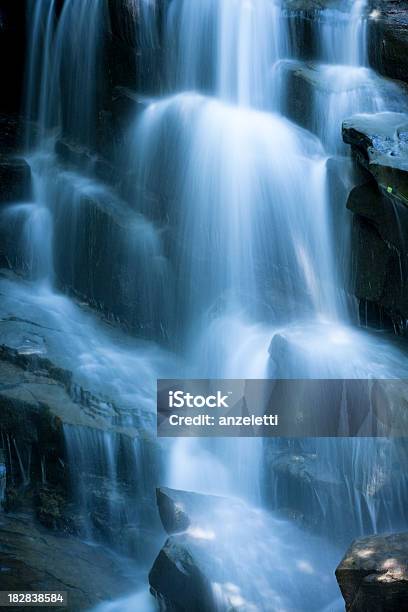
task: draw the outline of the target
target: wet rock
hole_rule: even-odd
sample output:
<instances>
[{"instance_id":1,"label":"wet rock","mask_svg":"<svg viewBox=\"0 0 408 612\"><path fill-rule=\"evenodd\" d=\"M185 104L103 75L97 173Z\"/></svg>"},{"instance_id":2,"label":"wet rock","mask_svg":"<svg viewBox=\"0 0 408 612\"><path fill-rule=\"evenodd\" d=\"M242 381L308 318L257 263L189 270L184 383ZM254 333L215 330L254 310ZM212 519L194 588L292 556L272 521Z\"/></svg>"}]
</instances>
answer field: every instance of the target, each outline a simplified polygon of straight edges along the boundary
<instances>
[{"instance_id":1,"label":"wet rock","mask_svg":"<svg viewBox=\"0 0 408 612\"><path fill-rule=\"evenodd\" d=\"M408 459L405 440L378 438L376 442L377 464L356 470L352 457L352 440L346 438L337 440L335 458L328 464L324 439L293 440L283 439L277 440L269 439L265 441L263 471L265 502L269 508L293 519L304 528L329 537L331 541L346 545L363 530L370 533L374 528L371 511L374 506L378 510L376 529L389 530L389 508L394 507L396 524L403 524L406 501L401 504L398 491L404 490L406 480L405 469ZM374 390L373 412L381 422L385 422L391 411L382 412L385 400L396 416L399 410L405 412L408 405L406 383L377 382ZM381 471L381 480L376 480L377 471Z\"/></svg>"},{"instance_id":2,"label":"wet rock","mask_svg":"<svg viewBox=\"0 0 408 612\"><path fill-rule=\"evenodd\" d=\"M338 512L340 506L343 513L348 513L347 504L347 492L346 483L335 474L331 473L329 469L323 467L316 452L306 452L295 443L292 449L278 448L274 442L267 441L266 445L265 464L265 498L268 505L285 517L289 517L302 526L317 532L329 534L334 541L343 537L344 526L339 526L331 512ZM336 499L336 508L331 504L332 499Z\"/></svg>"},{"instance_id":3,"label":"wet rock","mask_svg":"<svg viewBox=\"0 0 408 612\"><path fill-rule=\"evenodd\" d=\"M62 163L81 171L88 168L101 180L112 183L117 182L117 172L112 164L102 157L77 143L72 143L65 140L58 140L55 145L55 151Z\"/></svg>"},{"instance_id":4,"label":"wet rock","mask_svg":"<svg viewBox=\"0 0 408 612\"><path fill-rule=\"evenodd\" d=\"M382 74L394 79L399 79L408 83L408 66L405 60L408 53L408 3L404 0L371 0L370 5L372 12L369 21L369 42L368 47L371 65Z\"/></svg>"},{"instance_id":5,"label":"wet rock","mask_svg":"<svg viewBox=\"0 0 408 612\"><path fill-rule=\"evenodd\" d=\"M82 190L81 184L75 192L69 179L62 182L61 187L66 193L68 205L60 207L55 216L54 234L59 237L54 252L54 258L57 281L60 288L80 298L105 313L108 317L120 321L123 326L146 338L163 338L166 321L155 318L155 305L171 300L162 281L167 265L159 250L155 239L158 228L130 208L126 203L111 192L96 185L94 189ZM76 252L70 257L66 256L74 240L76 245ZM72 217L71 206L74 202L77 207L77 215ZM148 271L142 274L143 267L147 267Z\"/></svg>"},{"instance_id":6,"label":"wet rock","mask_svg":"<svg viewBox=\"0 0 408 612\"><path fill-rule=\"evenodd\" d=\"M123 139L129 126L134 121L135 121L139 114L145 110L152 99L146 96L140 94L136 91L127 87L116 87L113 92L112 108L114 123ZM118 134L116 134L116 138L118 138Z\"/></svg>"},{"instance_id":7,"label":"wet rock","mask_svg":"<svg viewBox=\"0 0 408 612\"><path fill-rule=\"evenodd\" d=\"M111 29L111 37L108 50L107 63L113 88L119 86L134 88L141 92L159 94L163 86L163 67L164 69L162 24L164 20L164 14L167 9L168 0L144 4L138 0L136 2L128 0L108 0Z\"/></svg>"},{"instance_id":8,"label":"wet rock","mask_svg":"<svg viewBox=\"0 0 408 612\"><path fill-rule=\"evenodd\" d=\"M68 597L67 610L74 612L86 610L102 601L119 597L138 588L134 580L125 576L118 561L106 549L94 545L90 546L75 538L68 536L55 535L35 524L28 515L11 516L2 514L0 518L0 586L1 590L32 591L56 590L67 591Z\"/></svg>"},{"instance_id":9,"label":"wet rock","mask_svg":"<svg viewBox=\"0 0 408 612\"><path fill-rule=\"evenodd\" d=\"M398 612L405 609L408 598L408 534L403 533L384 536L377 535L361 538L354 541L336 570L336 575L341 591L346 603L346 611L351 612Z\"/></svg>"},{"instance_id":10,"label":"wet rock","mask_svg":"<svg viewBox=\"0 0 408 612\"><path fill-rule=\"evenodd\" d=\"M363 306L363 311L367 314L365 322L383 325L381 321L390 321L396 330L405 333L406 321L408 317L408 285L406 281L408 266L408 251L405 237L408 230L408 147L407 143L408 123L408 116L400 113L381 113L373 115L356 115L343 123L343 135L345 142L351 145L354 154L361 167L369 173L367 180L351 191L347 206L355 215L353 226L353 279L354 291Z\"/></svg>"},{"instance_id":11,"label":"wet rock","mask_svg":"<svg viewBox=\"0 0 408 612\"><path fill-rule=\"evenodd\" d=\"M372 115L356 115L343 122L343 138L346 143L351 145L359 161L372 175L381 189L385 191L387 195L399 201L404 205L408 205L408 115L403 113L385 112Z\"/></svg>"},{"instance_id":12,"label":"wet rock","mask_svg":"<svg viewBox=\"0 0 408 612\"><path fill-rule=\"evenodd\" d=\"M190 519L187 511L186 510L186 501L189 507L189 501L194 494L187 494L181 491L177 491L165 488L159 488L156 490L157 502L161 521L168 534L181 532L185 531L190 525Z\"/></svg>"},{"instance_id":13,"label":"wet rock","mask_svg":"<svg viewBox=\"0 0 408 612\"><path fill-rule=\"evenodd\" d=\"M165 487L156 488L156 499L161 521L167 533L171 534L178 533L197 527L203 528L216 521L218 517L222 515L226 508L236 507L241 508L242 506L239 501L226 498L219 496L203 494L192 492L172 489Z\"/></svg>"},{"instance_id":14,"label":"wet rock","mask_svg":"<svg viewBox=\"0 0 408 612\"><path fill-rule=\"evenodd\" d=\"M151 591L161 604L166 605L165 609L175 612L188 612L195 610L202 612L211 612L215 609L215 603L211 595L211 584L195 555L190 549L191 540L186 536L181 535L169 537L155 561L149 575L149 580Z\"/></svg>"},{"instance_id":15,"label":"wet rock","mask_svg":"<svg viewBox=\"0 0 408 612\"><path fill-rule=\"evenodd\" d=\"M228 570L224 571L221 551L225 543L218 544L221 533L215 534L214 529L233 518L248 516L246 506L238 500L177 490L162 487L157 489L157 502L161 520L166 531L175 534L168 538L156 559L149 574L149 581L152 592L160 604L175 612L189 612L190 610L211 611L217 608L212 589L212 582L227 580ZM229 600L230 610L235 608Z\"/></svg>"},{"instance_id":16,"label":"wet rock","mask_svg":"<svg viewBox=\"0 0 408 612\"><path fill-rule=\"evenodd\" d=\"M6 203L26 201L30 200L31 196L31 169L24 159L0 157L0 202Z\"/></svg>"},{"instance_id":17,"label":"wet rock","mask_svg":"<svg viewBox=\"0 0 408 612\"><path fill-rule=\"evenodd\" d=\"M13 156L21 154L23 147L25 134L28 124L18 113L10 114L0 113L0 155L5 156Z\"/></svg>"},{"instance_id":18,"label":"wet rock","mask_svg":"<svg viewBox=\"0 0 408 612\"><path fill-rule=\"evenodd\" d=\"M26 511L30 510L41 524L54 531L71 534L92 535L96 540L107 542L120 551L131 555L136 548L135 540L132 546L121 535L128 529L137 528L152 550L158 520L153 497L154 488L141 480L139 471L135 466L138 448L149 465L152 480L156 480L160 462L155 445L149 438L144 421L136 416L137 408L132 401L135 427L131 427L126 407L119 408L100 387L91 391L79 384L74 368L68 370L67 351L69 332L53 328L31 310L30 319L19 317L18 309L12 308L14 315L9 315L7 301L4 297L0 317L2 344L0 348L0 421L1 443L6 460L7 486L3 507L7 512ZM115 445L115 464L108 469L110 443Z\"/></svg>"},{"instance_id":19,"label":"wet rock","mask_svg":"<svg viewBox=\"0 0 408 612\"><path fill-rule=\"evenodd\" d=\"M393 111L399 111L404 108L404 98L405 88L389 80L381 78L371 70L364 67L352 67L345 72L344 67L310 62L305 63L292 60L287 60L279 63L277 67L285 81L284 96L282 103L283 110L291 120L315 133L325 141L331 132L330 128L324 132L316 109L323 108L329 109L332 119L335 136L340 135L341 129L341 121L348 115L354 112L363 98L368 112L370 100L382 99L388 110ZM375 101L371 110L378 110Z\"/></svg>"}]
</instances>

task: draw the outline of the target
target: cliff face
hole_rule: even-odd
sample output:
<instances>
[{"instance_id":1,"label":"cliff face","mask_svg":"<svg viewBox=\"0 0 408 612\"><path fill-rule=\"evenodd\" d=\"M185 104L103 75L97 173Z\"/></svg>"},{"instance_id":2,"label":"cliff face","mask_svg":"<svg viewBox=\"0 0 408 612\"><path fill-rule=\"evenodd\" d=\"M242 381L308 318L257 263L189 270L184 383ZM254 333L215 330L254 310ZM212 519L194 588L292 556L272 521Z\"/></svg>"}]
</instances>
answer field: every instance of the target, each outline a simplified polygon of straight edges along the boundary
<instances>
[{"instance_id":1,"label":"cliff face","mask_svg":"<svg viewBox=\"0 0 408 612\"><path fill-rule=\"evenodd\" d=\"M373 17L370 21L369 35L370 39L369 51L370 63L380 73L387 77L408 82L408 64L406 60L408 53L408 4L406 0L372 0L370 4Z\"/></svg>"}]
</instances>

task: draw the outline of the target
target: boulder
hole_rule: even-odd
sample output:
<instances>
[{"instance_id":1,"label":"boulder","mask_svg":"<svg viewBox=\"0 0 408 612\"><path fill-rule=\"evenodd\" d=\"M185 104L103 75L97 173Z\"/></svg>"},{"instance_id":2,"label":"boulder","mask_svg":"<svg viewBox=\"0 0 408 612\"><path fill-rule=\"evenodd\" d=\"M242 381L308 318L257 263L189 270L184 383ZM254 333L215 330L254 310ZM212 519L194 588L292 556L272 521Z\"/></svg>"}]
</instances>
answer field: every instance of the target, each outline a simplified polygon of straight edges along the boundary
<instances>
[{"instance_id":1,"label":"boulder","mask_svg":"<svg viewBox=\"0 0 408 612\"><path fill-rule=\"evenodd\" d=\"M168 534L186 531L190 524L190 519L186 509L186 503L189 499L189 495L194 496L194 494L187 494L184 492L171 490L163 487L156 490L157 504L162 523Z\"/></svg>"},{"instance_id":2,"label":"boulder","mask_svg":"<svg viewBox=\"0 0 408 612\"><path fill-rule=\"evenodd\" d=\"M406 609L408 598L408 533L369 536L355 540L340 563L336 570L336 577L346 604L346 612L399 612Z\"/></svg>"},{"instance_id":3,"label":"boulder","mask_svg":"<svg viewBox=\"0 0 408 612\"><path fill-rule=\"evenodd\" d=\"M191 540L188 536L180 536L169 537L155 561L149 575L149 581L152 594L172 612L188 612L195 610L202 612L212 612L217 608L211 593L211 584L201 565L197 560L196 553L190 548Z\"/></svg>"},{"instance_id":4,"label":"boulder","mask_svg":"<svg viewBox=\"0 0 408 612\"><path fill-rule=\"evenodd\" d=\"M199 610L203 612L210 612L216 608L212 586L217 575L219 581L223 573L220 552L225 544L218 543L222 538L219 527L225 521L246 516L247 510L243 503L237 500L162 487L157 489L157 503L161 520L166 532L174 535L168 538L156 559L149 574L149 581L152 593L160 603L165 605L167 610L175 612L188 612L192 610ZM213 533L216 525L217 534Z\"/></svg>"},{"instance_id":5,"label":"boulder","mask_svg":"<svg viewBox=\"0 0 408 612\"><path fill-rule=\"evenodd\" d=\"M213 495L206 495L198 493L172 489L165 487L158 487L156 491L157 504L161 520L164 528L170 534L178 533L197 528L202 529L210 528L210 525L217 521L217 517L221 516L227 507L242 510L242 505L239 501Z\"/></svg>"}]
</instances>

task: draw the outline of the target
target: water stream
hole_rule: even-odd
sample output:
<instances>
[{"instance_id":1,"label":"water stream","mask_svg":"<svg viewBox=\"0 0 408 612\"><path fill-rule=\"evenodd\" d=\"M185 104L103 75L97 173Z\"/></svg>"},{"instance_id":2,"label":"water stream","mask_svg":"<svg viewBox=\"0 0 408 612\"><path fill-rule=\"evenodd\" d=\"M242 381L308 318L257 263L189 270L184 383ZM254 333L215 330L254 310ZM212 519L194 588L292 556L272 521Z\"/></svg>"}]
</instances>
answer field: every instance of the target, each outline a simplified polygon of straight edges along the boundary
<instances>
[{"instance_id":1,"label":"water stream","mask_svg":"<svg viewBox=\"0 0 408 612\"><path fill-rule=\"evenodd\" d=\"M13 206L5 214L22 228L21 239L26 272L36 282L37 293L24 292L25 303L43 311L58 329L69 329L71 341L65 359L77 362L75 373L85 385L113 390L131 413L131 402L139 402L153 416L155 378L168 375L222 378L390 378L407 376L408 360L393 342L358 328L355 305L343 282L347 262L339 262L332 229L333 212L328 159L344 159L348 153L341 140L341 120L354 112L372 112L406 105L395 86L384 83L367 65L366 1L339 2L339 8L321 11L315 21L317 61L307 66L293 55L284 0L172 0L162 25L166 49L165 94L150 101L131 123L124 145L125 175L131 178L129 204L96 178L91 161L81 173L61 167L54 152L55 141L66 133L79 136L89 148L95 143L95 101L103 90L101 71L101 32L106 28L107 12L104 0L67 0L57 21L54 0L31 2L30 57L27 80L27 109L38 121L38 131L27 136L35 186L34 202ZM263 467L266 453L278 451L281 441L180 439L166 446L164 483L175 488L227 495L243 500L242 510L212 528L213 554L228 568L222 581L214 579L213 588L220 612L233 606L248 611L312 612L341 610L342 606L333 572L344 551L271 512L292 492L272 475L266 500ZM112 257L125 257L129 271L127 300L141 299L140 320L155 319L155 330L165 330L166 350L153 343L118 342L58 292L57 276L77 274L82 218L78 212L95 200L123 221L123 243L106 242ZM392 471L395 443L368 439L341 440L329 439L302 441L301 451L317 455L317 469L345 485L348 524L340 527L336 498L315 499L323 511L325 536L334 530L343 538L403 525L408 484L403 477L381 497L379 479ZM94 461L115 483L118 451L114 436L67 428L67 448L79 466ZM291 122L287 89L292 70L300 70L313 89L307 126ZM154 601L144 592L97 609L108 611L148 610ZM141 0L144 45L156 44L157 33L151 22L151 2ZM166 202L166 232L150 213L151 192ZM349 217L344 210L341 233L342 246L347 245ZM86 482L75 493L86 508ZM142 390L135 383L134 370L147 381ZM136 448L134 463L139 469L144 456ZM351 170L344 178L346 187L353 183ZM112 507L112 521L119 520Z\"/></svg>"}]
</instances>

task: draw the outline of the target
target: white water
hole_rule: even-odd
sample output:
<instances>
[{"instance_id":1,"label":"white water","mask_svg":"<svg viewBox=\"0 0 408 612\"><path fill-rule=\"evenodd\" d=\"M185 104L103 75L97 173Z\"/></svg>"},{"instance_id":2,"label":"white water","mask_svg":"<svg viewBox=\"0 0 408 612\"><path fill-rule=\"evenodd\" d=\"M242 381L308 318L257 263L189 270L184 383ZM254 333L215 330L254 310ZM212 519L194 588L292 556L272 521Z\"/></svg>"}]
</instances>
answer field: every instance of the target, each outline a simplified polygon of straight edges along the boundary
<instances>
[{"instance_id":1,"label":"white water","mask_svg":"<svg viewBox=\"0 0 408 612\"><path fill-rule=\"evenodd\" d=\"M408 365L405 355L387 341L352 327L338 272L330 224L330 195L327 188L326 163L329 154L344 153L339 126L344 113L386 109L384 98L370 95L378 87L366 65L365 2L355 2L350 12L324 11L317 22L319 77L331 84L329 94L316 90L311 126L317 137L290 122L278 112L269 112L282 97L284 82L271 67L287 58L289 43L279 4L266 0L172 0L166 23L168 96L154 100L132 126L125 156L135 177L133 211L125 211L136 230L128 258L129 270L143 279L137 290L148 297L145 309L166 322L167 295L175 295L177 319L169 331L183 365L151 345L137 345L107 334L69 300L55 293L55 276L60 264L75 266L73 255L80 242L76 212L91 195L123 216L122 203L90 175L92 168L84 168L85 175L60 170L50 149L48 135L80 134L87 146L95 141L94 117L100 56L99 33L105 26L104 2L85 1L78 12L74 0L68 1L55 28L53 1L34 4L27 106L40 125L39 149L32 159L36 191L35 202L9 209L8 216L24 216L24 248L31 277L40 281L39 294L8 287L7 292L15 297L12 312L19 300L70 338L64 359L82 385L119 397L133 424L132 405L152 411L155 379L161 375L258 378L277 377L406 377ZM221 493L245 499L242 511L213 526L213 555L224 561L227 573L214 571L214 591L221 611L237 604L246 610L301 611L334 610L340 605L333 572L342 552L264 510L261 477L264 455L263 440L208 440L180 439L168 449L167 485L190 490ZM376 439L305 441L304 446L318 455L320 468L346 482L353 534L394 527L403 516L405 482L386 500L372 494L384 469L392 470L393 449ZM118 451L113 436L67 429L67 445L80 470L89 462L102 467L113 483L116 479ZM149 203L139 195L153 190L166 197L170 242L165 250L161 233L149 219ZM149 596L144 592L101 608L106 611L149 609ZM326 532L330 532L336 518L336 499L327 498L319 502L324 505ZM54 233L60 219L70 235L72 251L58 255L61 235ZM82 482L76 491L85 509L88 504ZM271 475L277 505L283 493ZM61 97L67 97L69 113L61 112ZM170 291L155 295L155 287L167 284ZM58 87L60 74L66 74L65 90ZM155 36L146 16L148 41ZM107 245L115 257L117 243ZM35 45L43 33L41 52ZM139 282L132 273L130 284ZM386 518L379 522L380 509Z\"/></svg>"}]
</instances>

